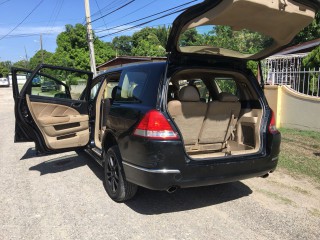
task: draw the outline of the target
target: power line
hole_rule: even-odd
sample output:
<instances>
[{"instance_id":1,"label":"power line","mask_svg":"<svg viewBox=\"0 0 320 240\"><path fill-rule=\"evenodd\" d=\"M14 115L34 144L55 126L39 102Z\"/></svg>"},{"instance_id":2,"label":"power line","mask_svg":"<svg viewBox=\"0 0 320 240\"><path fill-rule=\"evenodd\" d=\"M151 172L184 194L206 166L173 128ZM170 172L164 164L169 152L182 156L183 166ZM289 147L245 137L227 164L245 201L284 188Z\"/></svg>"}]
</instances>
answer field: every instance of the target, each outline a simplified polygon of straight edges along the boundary
<instances>
[{"instance_id":1,"label":"power line","mask_svg":"<svg viewBox=\"0 0 320 240\"><path fill-rule=\"evenodd\" d=\"M169 13L154 19L152 19L148 21L141 23L137 25L133 26L120 30L116 32L111 33L101 36L97 37L99 38L103 38L107 36L109 36L122 32L136 28L144 25L149 23L163 18L174 14L185 10L189 8L188 7L186 8L185 8Z\"/></svg>"},{"instance_id":2,"label":"power line","mask_svg":"<svg viewBox=\"0 0 320 240\"><path fill-rule=\"evenodd\" d=\"M5 3L10 1L11 0L6 0L2 2L0 4L1 5Z\"/></svg>"},{"instance_id":3,"label":"power line","mask_svg":"<svg viewBox=\"0 0 320 240\"><path fill-rule=\"evenodd\" d=\"M192 0L194 1L190 1L186 3L179 5L175 7L170 8L165 10L148 16L132 21L128 22L124 24L119 25L114 27L101 30L94 31L97 33L103 32L111 30L124 26L137 22L138 22L145 19L158 15L159 15L166 12L179 8L194 2L199 1L197 0Z\"/></svg>"},{"instance_id":4,"label":"power line","mask_svg":"<svg viewBox=\"0 0 320 240\"><path fill-rule=\"evenodd\" d=\"M159 0L153 0L153 1L135 10L127 14L126 13L126 17L133 14L134 13L135 13L148 6L157 1ZM113 20L112 22L108 22L107 24L115 22L120 19L123 19L123 17L119 17L121 18L113 19ZM99 28L102 26L98 27Z\"/></svg>"},{"instance_id":5,"label":"power line","mask_svg":"<svg viewBox=\"0 0 320 240\"><path fill-rule=\"evenodd\" d=\"M59 0L56 3L54 10L51 15L51 16L47 25L48 31L47 29L46 33L52 32L53 29L55 25L55 21L56 22L61 10L64 3L64 0L59 1ZM43 42L43 46L46 42L46 38ZM50 23L51 22L52 22L51 27L51 28L49 27Z\"/></svg>"},{"instance_id":6,"label":"power line","mask_svg":"<svg viewBox=\"0 0 320 240\"><path fill-rule=\"evenodd\" d=\"M107 5L105 7L101 8L101 12L109 10L114 8L118 5L121 5L123 1L124 2L128 0L120 1L122 0L118 1L120 0L115 0L113 1ZM96 11L95 13L91 14L91 17L95 16L100 14L100 11ZM112 3L116 3L115 2L119 3L114 6L109 8L108 7L110 6L114 4Z\"/></svg>"},{"instance_id":7,"label":"power line","mask_svg":"<svg viewBox=\"0 0 320 240\"><path fill-rule=\"evenodd\" d=\"M31 33L19 34L9 35L5 37L7 38L16 38L27 37L38 36L42 33L38 32L40 33ZM43 35L51 35L54 33L43 33ZM5 35L0 35L0 37L4 36Z\"/></svg>"},{"instance_id":8,"label":"power line","mask_svg":"<svg viewBox=\"0 0 320 240\"><path fill-rule=\"evenodd\" d=\"M100 14L102 17L102 13L99 5L97 1L98 0L95 0L95 2L98 8ZM104 18L102 18L102 19L104 23L105 27L107 27L106 23Z\"/></svg>"},{"instance_id":9,"label":"power line","mask_svg":"<svg viewBox=\"0 0 320 240\"><path fill-rule=\"evenodd\" d=\"M121 9L134 2L135 2L135 0L131 0L131 1L125 4L110 12L100 17L93 20L91 20L91 24L92 23L113 13L120 10Z\"/></svg>"},{"instance_id":10,"label":"power line","mask_svg":"<svg viewBox=\"0 0 320 240\"><path fill-rule=\"evenodd\" d=\"M5 35L1 38L0 37L0 41L6 37L19 27L35 10L39 7L44 0L41 0L32 10L26 17L11 30Z\"/></svg>"}]
</instances>

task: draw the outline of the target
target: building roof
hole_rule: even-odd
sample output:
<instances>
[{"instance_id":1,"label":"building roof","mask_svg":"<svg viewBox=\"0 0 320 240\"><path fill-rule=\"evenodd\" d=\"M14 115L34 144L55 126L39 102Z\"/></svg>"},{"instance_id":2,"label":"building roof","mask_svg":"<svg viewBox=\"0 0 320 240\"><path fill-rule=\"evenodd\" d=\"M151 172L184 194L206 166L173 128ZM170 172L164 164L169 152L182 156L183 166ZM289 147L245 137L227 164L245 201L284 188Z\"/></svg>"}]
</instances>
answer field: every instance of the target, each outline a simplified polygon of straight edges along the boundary
<instances>
[{"instance_id":1,"label":"building roof","mask_svg":"<svg viewBox=\"0 0 320 240\"><path fill-rule=\"evenodd\" d=\"M274 56L279 55L283 55L299 53L306 53L310 52L315 48L320 45L320 38L313 40L303 43L293 46L286 48L279 52L275 54L274 55Z\"/></svg>"}]
</instances>

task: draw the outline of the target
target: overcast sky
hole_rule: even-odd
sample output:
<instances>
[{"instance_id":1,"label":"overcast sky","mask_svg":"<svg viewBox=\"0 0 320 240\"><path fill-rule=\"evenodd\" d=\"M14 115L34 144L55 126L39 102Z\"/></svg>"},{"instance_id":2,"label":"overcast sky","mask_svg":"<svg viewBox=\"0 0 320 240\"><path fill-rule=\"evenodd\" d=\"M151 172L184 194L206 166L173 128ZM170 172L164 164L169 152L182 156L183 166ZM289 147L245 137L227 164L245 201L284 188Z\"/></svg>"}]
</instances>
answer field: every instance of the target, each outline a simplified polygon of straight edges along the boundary
<instances>
[{"instance_id":1,"label":"overcast sky","mask_svg":"<svg viewBox=\"0 0 320 240\"><path fill-rule=\"evenodd\" d=\"M40 34L43 33L43 48L48 51L54 52L56 47L56 36L63 31L66 24L85 23L85 19L84 0L0 0L0 10L1 14L0 27L0 61L4 61L9 60L14 62L26 58L26 52L28 58L32 57L40 48ZM120 7L128 3L130 3L119 10L92 23L93 29L97 32L104 29L121 25L159 12L185 3L191 2L193 0L93 0L89 0L91 9L92 21L115 10ZM150 23L145 26L153 26L163 24L170 25L178 13ZM121 29L133 26L144 21L142 21L131 24L122 26L116 29L97 33L98 37ZM111 41L114 36L121 35L130 35L139 28L116 35L105 37L101 40L107 41ZM201 0L197 0L185 6L189 6L201 2ZM145 21L152 19L148 17ZM161 14L154 17L158 17L164 14Z\"/></svg>"}]
</instances>

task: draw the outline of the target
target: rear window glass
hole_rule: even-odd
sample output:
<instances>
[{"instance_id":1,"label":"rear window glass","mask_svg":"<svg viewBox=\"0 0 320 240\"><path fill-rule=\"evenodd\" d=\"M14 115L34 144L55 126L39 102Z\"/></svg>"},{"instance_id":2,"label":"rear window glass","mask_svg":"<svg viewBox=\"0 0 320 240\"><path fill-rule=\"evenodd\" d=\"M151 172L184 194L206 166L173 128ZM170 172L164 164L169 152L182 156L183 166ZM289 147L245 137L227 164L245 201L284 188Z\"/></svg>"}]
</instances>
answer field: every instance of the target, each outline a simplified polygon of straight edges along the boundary
<instances>
[{"instance_id":1,"label":"rear window glass","mask_svg":"<svg viewBox=\"0 0 320 240\"><path fill-rule=\"evenodd\" d=\"M214 81L216 85L219 92L219 93L224 92L231 93L229 94L237 95L237 85L234 79L230 78L215 78Z\"/></svg>"},{"instance_id":2,"label":"rear window glass","mask_svg":"<svg viewBox=\"0 0 320 240\"><path fill-rule=\"evenodd\" d=\"M127 101L131 102L140 101L142 96L143 92L146 82L148 76L147 72L141 71L125 71L121 76L121 78L118 91L117 92L115 100L118 101Z\"/></svg>"},{"instance_id":3,"label":"rear window glass","mask_svg":"<svg viewBox=\"0 0 320 240\"><path fill-rule=\"evenodd\" d=\"M209 54L242 58L248 58L272 46L273 42L273 39L258 32L246 29L236 30L229 26L213 25L206 25L204 26L200 26L193 28L187 30L180 35L179 42L179 47L181 52L186 52L202 54Z\"/></svg>"}]
</instances>

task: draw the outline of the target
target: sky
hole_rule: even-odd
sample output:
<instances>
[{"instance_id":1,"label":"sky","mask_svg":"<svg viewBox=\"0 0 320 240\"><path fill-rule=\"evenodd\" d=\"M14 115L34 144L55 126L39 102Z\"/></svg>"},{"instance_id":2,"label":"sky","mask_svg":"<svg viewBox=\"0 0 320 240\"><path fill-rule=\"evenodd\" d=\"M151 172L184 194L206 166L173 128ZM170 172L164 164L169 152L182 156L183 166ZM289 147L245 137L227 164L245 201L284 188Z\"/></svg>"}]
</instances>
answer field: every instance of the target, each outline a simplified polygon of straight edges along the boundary
<instances>
[{"instance_id":1,"label":"sky","mask_svg":"<svg viewBox=\"0 0 320 240\"><path fill-rule=\"evenodd\" d=\"M84 0L0 0L0 10L1 14L0 27L0 61L10 61L14 62L32 57L40 48L40 35L42 34L43 49L53 53L56 48L56 38L58 34L65 30L65 24L71 24L73 25L78 23L85 24L85 15ZM92 27L98 37L105 35L134 26L141 23L168 13L168 12L134 23L128 24L130 22L189 2L185 7L200 3L202 0L171 0L89 0L91 15ZM143 26L170 25L179 13L160 19ZM133 31L137 31L142 28L139 27L113 35L100 38L104 41L111 41L115 36L126 35L132 35ZM118 26L124 25L104 32L103 30Z\"/></svg>"}]
</instances>

